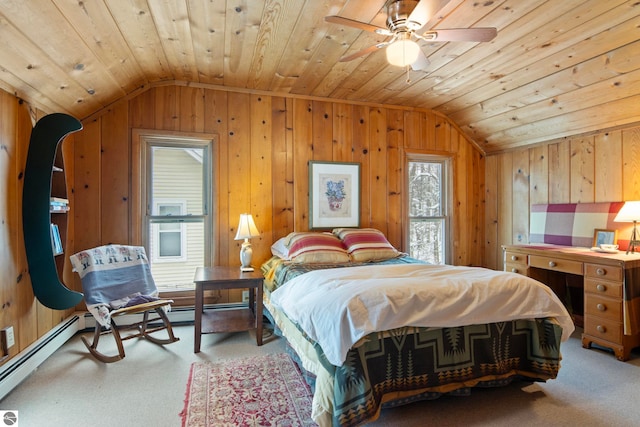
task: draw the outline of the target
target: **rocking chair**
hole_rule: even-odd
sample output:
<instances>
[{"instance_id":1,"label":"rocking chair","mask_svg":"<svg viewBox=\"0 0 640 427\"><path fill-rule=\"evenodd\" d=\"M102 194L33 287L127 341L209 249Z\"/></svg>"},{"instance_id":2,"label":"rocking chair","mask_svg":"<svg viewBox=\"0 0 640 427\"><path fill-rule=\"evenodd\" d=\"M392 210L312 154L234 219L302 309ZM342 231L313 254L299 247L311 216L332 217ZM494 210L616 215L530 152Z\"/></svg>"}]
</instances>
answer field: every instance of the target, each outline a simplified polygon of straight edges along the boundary
<instances>
[{"instance_id":1,"label":"rocking chair","mask_svg":"<svg viewBox=\"0 0 640 427\"><path fill-rule=\"evenodd\" d=\"M84 336L80 337L90 353L99 360L106 363L118 361L125 357L123 341L134 338L141 337L160 345L168 344L179 340L173 333L172 327L166 313L173 301L166 299L159 299L157 289L151 273L144 247L116 245L107 245L79 252L70 257L73 268L81 278L87 308L97 321L92 343ZM100 337L108 334L113 335L118 351L116 355L107 355L97 349ZM142 314L142 320L120 326L116 323L115 318L130 314ZM150 335L166 329L167 339ZM121 335L121 332L135 329L137 332ZM157 317L150 316L154 311Z\"/></svg>"}]
</instances>

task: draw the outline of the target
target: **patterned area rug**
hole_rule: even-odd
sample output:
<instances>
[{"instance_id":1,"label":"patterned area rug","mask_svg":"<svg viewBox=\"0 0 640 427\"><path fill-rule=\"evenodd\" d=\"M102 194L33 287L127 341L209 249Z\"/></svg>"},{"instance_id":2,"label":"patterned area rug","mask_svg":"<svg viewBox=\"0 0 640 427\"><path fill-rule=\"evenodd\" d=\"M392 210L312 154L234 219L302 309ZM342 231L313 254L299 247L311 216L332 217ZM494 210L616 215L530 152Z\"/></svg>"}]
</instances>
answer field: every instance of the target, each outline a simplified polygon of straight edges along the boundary
<instances>
[{"instance_id":1,"label":"patterned area rug","mask_svg":"<svg viewBox=\"0 0 640 427\"><path fill-rule=\"evenodd\" d=\"M311 419L312 394L296 365L287 354L281 353L226 361L219 363L193 363L188 381L184 408L181 414L183 427L235 426L317 426Z\"/></svg>"}]
</instances>

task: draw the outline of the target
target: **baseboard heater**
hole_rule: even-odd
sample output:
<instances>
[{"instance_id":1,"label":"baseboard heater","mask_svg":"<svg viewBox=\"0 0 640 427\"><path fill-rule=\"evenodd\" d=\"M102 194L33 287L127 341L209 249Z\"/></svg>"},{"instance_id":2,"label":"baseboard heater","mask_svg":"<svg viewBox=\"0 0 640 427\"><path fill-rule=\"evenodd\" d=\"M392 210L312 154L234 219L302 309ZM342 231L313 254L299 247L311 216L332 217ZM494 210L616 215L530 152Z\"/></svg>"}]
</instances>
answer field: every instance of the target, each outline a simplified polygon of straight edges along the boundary
<instances>
[{"instance_id":1,"label":"baseboard heater","mask_svg":"<svg viewBox=\"0 0 640 427\"><path fill-rule=\"evenodd\" d=\"M95 321L89 312L80 312L71 316L56 326L49 332L15 356L0 368L0 401L26 378L66 342L79 332L94 331ZM194 323L194 307L177 307L167 313L172 325L188 325ZM242 304L229 303L231 304L216 304L205 308L215 307L219 309L236 308ZM119 321L123 320L127 317L131 317L131 322L136 321L136 315L121 317Z\"/></svg>"},{"instance_id":2,"label":"baseboard heater","mask_svg":"<svg viewBox=\"0 0 640 427\"><path fill-rule=\"evenodd\" d=\"M4 397L27 377L42 363L66 342L77 333L80 327L81 320L79 315L73 315L57 326L24 350L4 364L0 371L0 401Z\"/></svg>"}]
</instances>

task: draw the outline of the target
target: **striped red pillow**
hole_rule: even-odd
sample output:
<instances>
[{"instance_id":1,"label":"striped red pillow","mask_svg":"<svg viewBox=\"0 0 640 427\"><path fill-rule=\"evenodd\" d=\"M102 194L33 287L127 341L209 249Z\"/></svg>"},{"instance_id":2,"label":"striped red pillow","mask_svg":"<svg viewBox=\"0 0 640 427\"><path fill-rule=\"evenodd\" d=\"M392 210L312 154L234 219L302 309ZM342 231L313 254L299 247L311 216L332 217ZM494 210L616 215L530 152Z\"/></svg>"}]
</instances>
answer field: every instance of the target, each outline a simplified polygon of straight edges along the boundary
<instances>
[{"instance_id":1,"label":"striped red pillow","mask_svg":"<svg viewBox=\"0 0 640 427\"><path fill-rule=\"evenodd\" d=\"M352 261L358 262L379 261L397 257L401 254L389 243L385 236L381 231L372 228L360 229L339 228L333 230L333 233L339 237L346 247Z\"/></svg>"},{"instance_id":2,"label":"striped red pillow","mask_svg":"<svg viewBox=\"0 0 640 427\"><path fill-rule=\"evenodd\" d=\"M299 263L345 263L351 261L343 244L337 237L330 233L308 232L297 232L290 234L290 239L288 236L288 257L292 262Z\"/></svg>"}]
</instances>

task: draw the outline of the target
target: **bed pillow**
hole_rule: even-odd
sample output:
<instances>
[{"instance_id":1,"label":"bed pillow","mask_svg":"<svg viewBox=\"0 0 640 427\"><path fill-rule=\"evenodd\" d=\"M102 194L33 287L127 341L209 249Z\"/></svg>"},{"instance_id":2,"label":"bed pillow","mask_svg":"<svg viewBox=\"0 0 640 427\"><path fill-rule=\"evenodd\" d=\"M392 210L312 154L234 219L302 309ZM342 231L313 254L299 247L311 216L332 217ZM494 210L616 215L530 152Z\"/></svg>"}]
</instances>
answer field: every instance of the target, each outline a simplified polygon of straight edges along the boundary
<instances>
[{"instance_id":1,"label":"bed pillow","mask_svg":"<svg viewBox=\"0 0 640 427\"><path fill-rule=\"evenodd\" d=\"M401 254L389 243L385 236L381 231L371 228L361 229L339 228L333 230L333 233L338 236L345 246L352 260L356 262L381 261L397 257Z\"/></svg>"},{"instance_id":2,"label":"bed pillow","mask_svg":"<svg viewBox=\"0 0 640 427\"><path fill-rule=\"evenodd\" d=\"M288 259L296 263L345 263L350 262L349 256L342 242L334 235L330 233L308 232L297 232L291 234L285 238L285 244L288 248Z\"/></svg>"},{"instance_id":3,"label":"bed pillow","mask_svg":"<svg viewBox=\"0 0 640 427\"><path fill-rule=\"evenodd\" d=\"M280 258L284 260L289 260L289 249L286 245L287 237L282 237L272 244L271 249L271 253L275 256Z\"/></svg>"}]
</instances>

